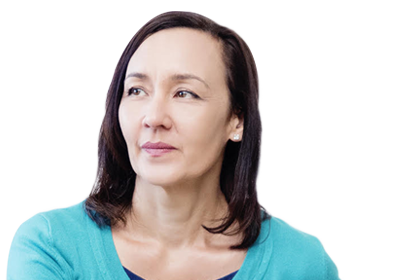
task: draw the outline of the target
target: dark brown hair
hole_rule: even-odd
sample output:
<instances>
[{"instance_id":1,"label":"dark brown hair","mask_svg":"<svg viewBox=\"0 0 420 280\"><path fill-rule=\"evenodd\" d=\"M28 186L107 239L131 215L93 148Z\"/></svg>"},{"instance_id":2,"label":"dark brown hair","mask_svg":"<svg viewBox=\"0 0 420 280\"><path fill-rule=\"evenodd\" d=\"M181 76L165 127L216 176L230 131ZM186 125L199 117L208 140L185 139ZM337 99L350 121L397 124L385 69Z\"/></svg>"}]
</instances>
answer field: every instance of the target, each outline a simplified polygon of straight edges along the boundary
<instances>
[{"instance_id":1,"label":"dark brown hair","mask_svg":"<svg viewBox=\"0 0 420 280\"><path fill-rule=\"evenodd\" d=\"M244 118L243 138L241 142L227 141L220 177L220 186L228 204L229 212L222 224L214 228L203 227L209 232L226 234L227 229L237 220L239 226L236 232L228 234L244 233L242 242L229 248L234 249L247 249L256 241L260 232L262 221L271 217L259 203L257 198L256 185L260 154L261 133L262 129L258 105L258 79L256 67L252 54L245 42L233 31L199 14L188 12L168 12L157 16L144 25L133 37L124 51L117 65L108 93L106 103L106 111L102 124L99 137L97 178L93 188L85 203L85 209L87 213L99 226L112 225L119 221L126 223L124 214L131 208L136 176L129 160L127 147L120 128L118 116L118 111L124 87L124 80L129 60L140 45L148 36L161 30L178 27L189 28L206 32L222 43L223 57L226 69L226 80L230 93L230 112Z\"/></svg>"}]
</instances>

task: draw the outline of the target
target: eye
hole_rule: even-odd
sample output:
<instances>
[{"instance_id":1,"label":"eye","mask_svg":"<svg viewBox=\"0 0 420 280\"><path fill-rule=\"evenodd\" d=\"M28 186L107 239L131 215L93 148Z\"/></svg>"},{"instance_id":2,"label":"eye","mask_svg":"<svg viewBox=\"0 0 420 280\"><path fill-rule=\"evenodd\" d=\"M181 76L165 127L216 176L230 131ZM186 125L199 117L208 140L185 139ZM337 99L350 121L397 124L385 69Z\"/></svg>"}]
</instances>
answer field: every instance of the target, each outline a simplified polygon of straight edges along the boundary
<instances>
[{"instance_id":1,"label":"eye","mask_svg":"<svg viewBox=\"0 0 420 280\"><path fill-rule=\"evenodd\" d=\"M144 92L141 88L137 88L133 87L129 89L127 93L129 94L127 95L133 95L131 94L136 95L140 95L140 92Z\"/></svg>"},{"instance_id":2,"label":"eye","mask_svg":"<svg viewBox=\"0 0 420 280\"><path fill-rule=\"evenodd\" d=\"M194 98L199 98L198 95L197 95L193 93L188 91L180 90L182 91L178 91L176 94L176 96L178 96L184 99L186 95L187 96L189 95L192 96Z\"/></svg>"}]
</instances>

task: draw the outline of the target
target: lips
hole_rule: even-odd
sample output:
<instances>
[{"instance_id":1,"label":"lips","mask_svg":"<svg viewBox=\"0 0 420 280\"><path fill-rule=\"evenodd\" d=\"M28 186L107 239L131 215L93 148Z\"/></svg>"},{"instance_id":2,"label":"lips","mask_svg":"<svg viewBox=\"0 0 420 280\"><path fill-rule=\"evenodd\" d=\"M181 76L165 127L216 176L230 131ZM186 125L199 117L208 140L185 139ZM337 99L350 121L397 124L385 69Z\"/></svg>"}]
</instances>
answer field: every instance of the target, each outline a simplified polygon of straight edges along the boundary
<instances>
[{"instance_id":1,"label":"lips","mask_svg":"<svg viewBox=\"0 0 420 280\"><path fill-rule=\"evenodd\" d=\"M149 142L147 142L141 146L143 147L141 148L146 149L176 149L176 148L166 143L162 142L153 143Z\"/></svg>"}]
</instances>

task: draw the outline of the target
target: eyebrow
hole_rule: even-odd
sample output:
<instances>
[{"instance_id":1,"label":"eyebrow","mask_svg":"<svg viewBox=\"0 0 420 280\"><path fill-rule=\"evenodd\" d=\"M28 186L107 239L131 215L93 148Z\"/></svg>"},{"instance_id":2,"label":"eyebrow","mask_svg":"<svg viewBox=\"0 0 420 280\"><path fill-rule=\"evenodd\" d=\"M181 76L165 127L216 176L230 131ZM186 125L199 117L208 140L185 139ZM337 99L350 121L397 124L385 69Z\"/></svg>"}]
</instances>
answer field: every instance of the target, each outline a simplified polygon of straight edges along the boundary
<instances>
[{"instance_id":1,"label":"eyebrow","mask_svg":"<svg viewBox=\"0 0 420 280\"><path fill-rule=\"evenodd\" d=\"M210 88L206 82L202 79L199 77L192 74L184 73L186 74L174 74L170 77L172 81L186 80L193 79L197 80L201 82L208 88ZM131 72L133 73L128 74L125 79L126 80L131 77L135 77L142 80L150 80L150 77L147 75L143 73L135 72Z\"/></svg>"}]
</instances>

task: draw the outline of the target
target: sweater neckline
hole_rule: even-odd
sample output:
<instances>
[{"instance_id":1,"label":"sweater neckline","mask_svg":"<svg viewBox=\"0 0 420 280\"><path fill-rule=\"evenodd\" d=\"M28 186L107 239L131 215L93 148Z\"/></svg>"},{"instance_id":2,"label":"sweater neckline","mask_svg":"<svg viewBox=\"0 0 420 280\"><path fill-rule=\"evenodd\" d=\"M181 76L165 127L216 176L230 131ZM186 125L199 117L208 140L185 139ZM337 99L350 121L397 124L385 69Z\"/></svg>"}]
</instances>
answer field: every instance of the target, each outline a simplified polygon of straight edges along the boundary
<instances>
[{"instance_id":1,"label":"sweater neckline","mask_svg":"<svg viewBox=\"0 0 420 280\"><path fill-rule=\"evenodd\" d=\"M123 268L130 279L134 279L145 280L142 277L134 273L128 269L124 267ZM217 280L233 279L233 276L239 271L235 271L231 273L220 278L216 279Z\"/></svg>"},{"instance_id":2,"label":"sweater neckline","mask_svg":"<svg viewBox=\"0 0 420 280\"><path fill-rule=\"evenodd\" d=\"M109 280L119 279L126 280L130 280L121 263L113 240L111 228L110 226L106 226L101 229L92 220L88 219L92 223L93 223L94 229L87 227L91 246L95 256L97 266L101 272L104 279ZM240 268L232 280L247 279L263 279L263 276L267 268L272 252L272 238L270 234L271 222L271 218L262 222L260 234L255 242L248 250L244 260Z\"/></svg>"}]
</instances>

